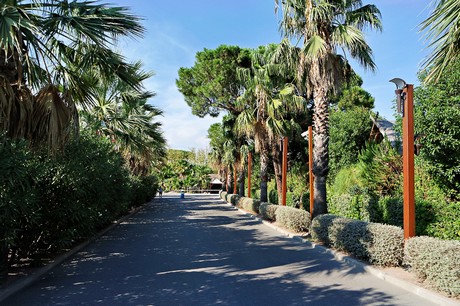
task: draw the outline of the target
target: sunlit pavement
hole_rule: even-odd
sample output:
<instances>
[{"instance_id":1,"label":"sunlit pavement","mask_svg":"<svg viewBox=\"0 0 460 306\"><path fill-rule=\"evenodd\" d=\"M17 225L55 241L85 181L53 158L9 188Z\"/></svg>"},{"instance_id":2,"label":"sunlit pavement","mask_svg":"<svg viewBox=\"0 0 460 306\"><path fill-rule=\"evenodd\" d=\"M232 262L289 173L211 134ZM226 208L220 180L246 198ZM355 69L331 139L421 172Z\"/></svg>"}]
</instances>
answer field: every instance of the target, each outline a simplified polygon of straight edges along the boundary
<instances>
[{"instance_id":1,"label":"sunlit pavement","mask_svg":"<svg viewBox=\"0 0 460 306\"><path fill-rule=\"evenodd\" d=\"M429 301L380 279L360 268L335 259L330 253L306 243L301 243L283 236L273 229L241 213L219 200L218 195L186 195L183 200L176 194L164 194L161 199L156 199L142 210L129 218L30 286L0 303L4 305L238 305L434 305Z\"/></svg>"}]
</instances>

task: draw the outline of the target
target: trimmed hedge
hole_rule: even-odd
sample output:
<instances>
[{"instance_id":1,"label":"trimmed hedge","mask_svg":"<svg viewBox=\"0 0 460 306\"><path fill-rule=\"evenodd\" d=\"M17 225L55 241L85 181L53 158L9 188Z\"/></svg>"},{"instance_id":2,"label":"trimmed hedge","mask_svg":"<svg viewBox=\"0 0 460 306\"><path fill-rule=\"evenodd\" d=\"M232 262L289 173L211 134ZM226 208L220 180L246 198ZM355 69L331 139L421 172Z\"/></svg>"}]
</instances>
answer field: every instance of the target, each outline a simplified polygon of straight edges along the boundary
<instances>
[{"instance_id":1,"label":"trimmed hedge","mask_svg":"<svg viewBox=\"0 0 460 306\"><path fill-rule=\"evenodd\" d=\"M259 211L262 216L262 217L264 220L275 221L276 219L276 210L280 207L279 205L275 205L268 203L265 202L260 204Z\"/></svg>"},{"instance_id":2,"label":"trimmed hedge","mask_svg":"<svg viewBox=\"0 0 460 306\"><path fill-rule=\"evenodd\" d=\"M404 251L404 261L415 273L420 278L427 281L441 291L456 297L460 296L460 241L449 240L445 240L429 237L422 236L409 239L406 243Z\"/></svg>"},{"instance_id":3,"label":"trimmed hedge","mask_svg":"<svg viewBox=\"0 0 460 306\"><path fill-rule=\"evenodd\" d=\"M276 222L296 232L307 232L310 226L310 215L307 211L291 207L285 206L280 206L276 209L275 216Z\"/></svg>"},{"instance_id":4,"label":"trimmed hedge","mask_svg":"<svg viewBox=\"0 0 460 306\"><path fill-rule=\"evenodd\" d=\"M227 195L228 201L227 199L228 203L230 203L235 206L238 206L238 202L239 202L241 198L242 197L237 194L229 194L231 195Z\"/></svg>"},{"instance_id":5,"label":"trimmed hedge","mask_svg":"<svg viewBox=\"0 0 460 306\"><path fill-rule=\"evenodd\" d=\"M238 203L238 207L239 207L247 211L253 212L257 214L259 213L260 201L255 199L245 197L241 197Z\"/></svg>"},{"instance_id":6,"label":"trimmed hedge","mask_svg":"<svg viewBox=\"0 0 460 306\"><path fill-rule=\"evenodd\" d=\"M222 200L226 201L226 197L227 193L226 191L221 191L219 195Z\"/></svg>"},{"instance_id":7,"label":"trimmed hedge","mask_svg":"<svg viewBox=\"0 0 460 306\"><path fill-rule=\"evenodd\" d=\"M311 230L313 239L340 250L345 251L361 259L366 260L373 264L383 266L398 266L402 264L404 249L404 238L402 229L394 226L375 223L371 223L330 215L320 215L313 220Z\"/></svg>"}]
</instances>

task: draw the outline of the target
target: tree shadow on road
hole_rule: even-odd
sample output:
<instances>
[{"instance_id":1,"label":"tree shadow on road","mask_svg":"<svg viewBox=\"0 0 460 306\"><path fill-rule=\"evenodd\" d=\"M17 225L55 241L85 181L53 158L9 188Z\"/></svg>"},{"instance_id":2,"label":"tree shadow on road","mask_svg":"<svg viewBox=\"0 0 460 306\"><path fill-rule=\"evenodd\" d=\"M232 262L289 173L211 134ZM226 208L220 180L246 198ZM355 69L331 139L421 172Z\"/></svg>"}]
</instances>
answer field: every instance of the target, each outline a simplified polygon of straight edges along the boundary
<instances>
[{"instance_id":1,"label":"tree shadow on road","mask_svg":"<svg viewBox=\"0 0 460 306\"><path fill-rule=\"evenodd\" d=\"M395 298L372 286L367 280L373 280L363 269L349 266L342 262L334 260L332 255L310 245L298 243L288 238L280 237L278 233L255 220L237 213L233 208L220 202L217 197L198 195L184 198L163 196L107 234L48 275L22 294L14 296L8 301L13 305L25 305L32 297L35 305L72 305L77 304L96 305L285 305L401 305Z\"/></svg>"}]
</instances>

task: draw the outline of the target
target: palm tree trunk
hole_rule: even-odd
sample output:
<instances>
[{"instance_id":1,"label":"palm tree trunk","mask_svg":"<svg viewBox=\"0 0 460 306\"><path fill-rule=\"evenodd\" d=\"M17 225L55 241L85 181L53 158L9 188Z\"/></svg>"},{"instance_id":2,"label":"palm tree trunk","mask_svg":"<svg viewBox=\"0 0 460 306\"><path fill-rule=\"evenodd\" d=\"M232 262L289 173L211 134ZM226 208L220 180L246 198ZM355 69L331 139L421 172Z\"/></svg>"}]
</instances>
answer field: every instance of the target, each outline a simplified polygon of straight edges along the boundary
<instances>
[{"instance_id":1,"label":"palm tree trunk","mask_svg":"<svg viewBox=\"0 0 460 306\"><path fill-rule=\"evenodd\" d=\"M227 191L229 194L233 194L234 193L233 186L233 177L232 172L229 167L229 169L227 171L227 181L226 179L227 187Z\"/></svg>"},{"instance_id":2,"label":"palm tree trunk","mask_svg":"<svg viewBox=\"0 0 460 306\"><path fill-rule=\"evenodd\" d=\"M282 154L281 150L279 150L278 144L274 144L272 147L272 156L274 169L275 177L277 192L278 201L277 205L282 203Z\"/></svg>"},{"instance_id":3,"label":"palm tree trunk","mask_svg":"<svg viewBox=\"0 0 460 306\"><path fill-rule=\"evenodd\" d=\"M243 197L245 194L245 174L246 172L243 167L243 170L241 170L238 176L238 185L239 189L238 194Z\"/></svg>"},{"instance_id":4,"label":"palm tree trunk","mask_svg":"<svg viewBox=\"0 0 460 306\"><path fill-rule=\"evenodd\" d=\"M8 253L9 249L8 248L8 244L4 241L0 241L0 284L2 284L6 282L8 275Z\"/></svg>"},{"instance_id":5,"label":"palm tree trunk","mask_svg":"<svg viewBox=\"0 0 460 306\"><path fill-rule=\"evenodd\" d=\"M329 170L328 164L329 160L328 150L329 138L329 113L327 97L327 89L320 81L315 83L314 96L315 109L313 121L314 127L314 139L313 162L313 172L315 176L314 187L314 203L313 218L319 215L328 213L326 198L326 181Z\"/></svg>"},{"instance_id":6,"label":"palm tree trunk","mask_svg":"<svg viewBox=\"0 0 460 306\"><path fill-rule=\"evenodd\" d=\"M264 148L262 148L260 152L260 181L261 179L260 187L260 201L263 202L267 202L268 198L267 194L268 180L268 164L269 162L268 149Z\"/></svg>"}]
</instances>

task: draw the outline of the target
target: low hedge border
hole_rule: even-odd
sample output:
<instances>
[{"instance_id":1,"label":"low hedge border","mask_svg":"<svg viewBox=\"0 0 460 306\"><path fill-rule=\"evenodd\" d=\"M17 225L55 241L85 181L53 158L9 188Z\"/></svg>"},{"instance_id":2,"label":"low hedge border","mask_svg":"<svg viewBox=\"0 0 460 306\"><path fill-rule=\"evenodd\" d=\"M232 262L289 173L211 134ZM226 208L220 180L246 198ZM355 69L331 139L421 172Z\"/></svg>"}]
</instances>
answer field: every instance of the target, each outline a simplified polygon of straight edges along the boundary
<instances>
[{"instance_id":1,"label":"low hedge border","mask_svg":"<svg viewBox=\"0 0 460 306\"><path fill-rule=\"evenodd\" d=\"M237 205L239 207L247 211L252 212L256 214L259 214L260 205L260 201L255 199L245 197L241 197Z\"/></svg>"},{"instance_id":2,"label":"low hedge border","mask_svg":"<svg viewBox=\"0 0 460 306\"><path fill-rule=\"evenodd\" d=\"M276 221L276 210L281 206L272 204L265 202L264 202L260 204L259 211L261 215L264 220L272 221Z\"/></svg>"},{"instance_id":3,"label":"low hedge border","mask_svg":"<svg viewBox=\"0 0 460 306\"><path fill-rule=\"evenodd\" d=\"M276 221L281 225L295 231L305 231L310 228L312 239L339 250L347 252L360 259L366 260L372 264L382 266L400 266L404 263L421 279L426 281L440 291L455 297L460 297L460 241L449 241L431 237L415 237L408 240L404 244L404 233L400 227L376 223L371 223L327 214L318 216L310 223L310 216L308 212L299 209L267 203L261 203L257 200L223 192L219 196L225 201L246 210L261 214L263 220Z\"/></svg>"},{"instance_id":4,"label":"low hedge border","mask_svg":"<svg viewBox=\"0 0 460 306\"><path fill-rule=\"evenodd\" d=\"M275 216L276 222L285 227L296 232L308 232L310 225L310 215L307 211L291 207L285 206L279 206L275 212Z\"/></svg>"},{"instance_id":5,"label":"low hedge border","mask_svg":"<svg viewBox=\"0 0 460 306\"><path fill-rule=\"evenodd\" d=\"M460 241L448 240L443 240L431 237L421 236L407 240L404 250L404 263L410 267L420 279L425 280L439 290L451 296L460 297Z\"/></svg>"},{"instance_id":6,"label":"low hedge border","mask_svg":"<svg viewBox=\"0 0 460 306\"><path fill-rule=\"evenodd\" d=\"M221 198L225 198L227 202L244 210L258 214L260 213L264 220L275 221L288 229L298 232L308 232L310 225L310 215L307 211L286 206L274 205L267 203L262 203L258 200L241 196L234 194L228 194L226 195L221 195Z\"/></svg>"},{"instance_id":7,"label":"low hedge border","mask_svg":"<svg viewBox=\"0 0 460 306\"><path fill-rule=\"evenodd\" d=\"M375 223L370 223L326 214L318 216L313 220L311 228L312 238L336 249L347 252L361 259L368 261L372 264L383 266L399 266L402 264L404 251L404 234L401 228L394 226Z\"/></svg>"}]
</instances>

